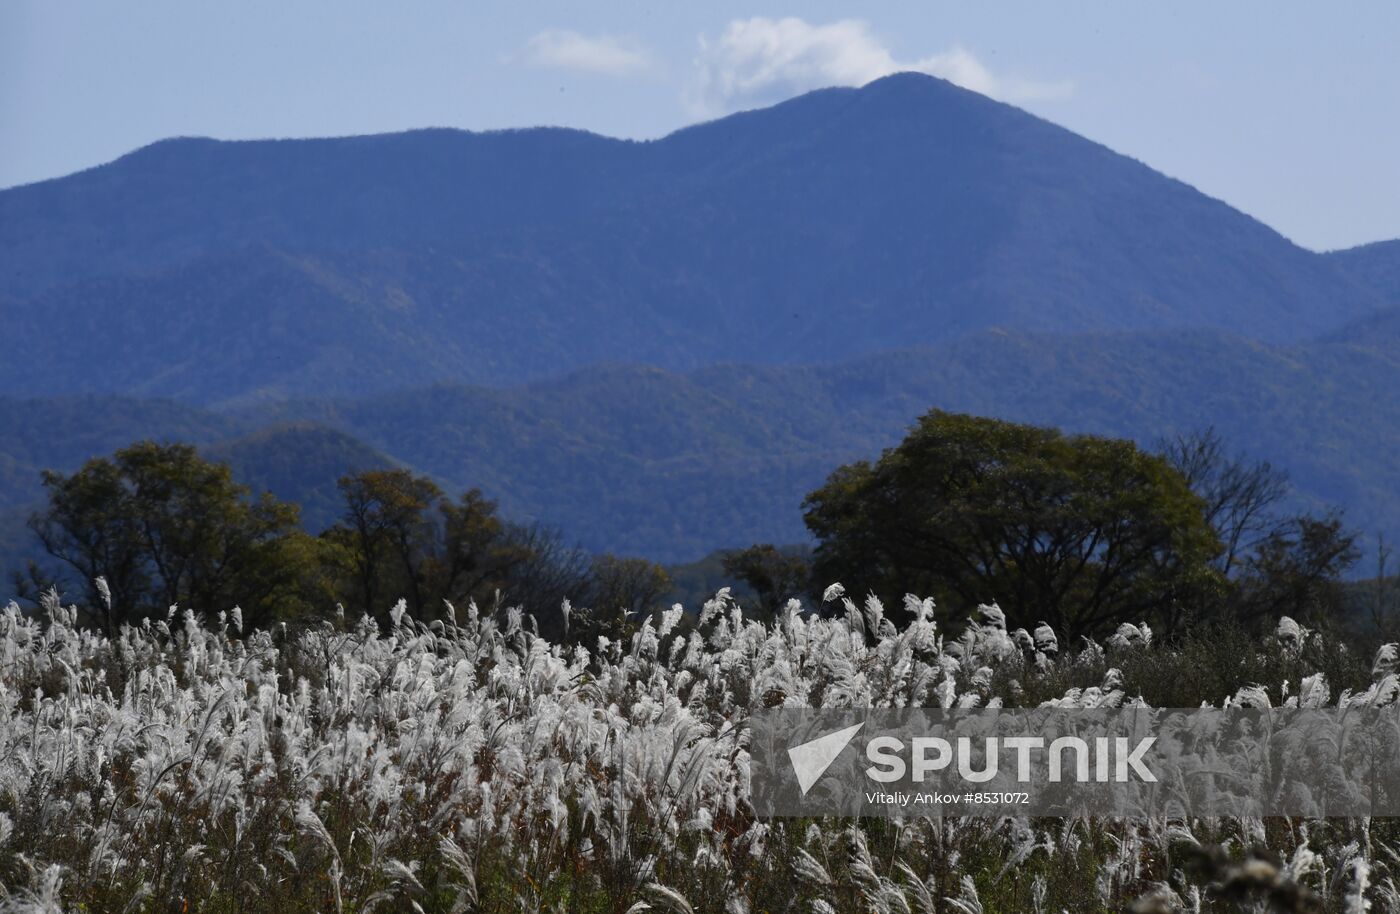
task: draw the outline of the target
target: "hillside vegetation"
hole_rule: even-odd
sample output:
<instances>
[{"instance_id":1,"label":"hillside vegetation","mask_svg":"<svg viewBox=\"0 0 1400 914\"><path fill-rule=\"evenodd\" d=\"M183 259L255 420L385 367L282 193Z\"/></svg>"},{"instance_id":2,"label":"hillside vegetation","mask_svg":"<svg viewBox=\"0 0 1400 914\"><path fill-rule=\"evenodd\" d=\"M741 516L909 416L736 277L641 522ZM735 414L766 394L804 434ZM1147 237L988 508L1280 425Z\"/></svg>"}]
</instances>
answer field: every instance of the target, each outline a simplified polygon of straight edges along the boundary
<instances>
[{"instance_id":1,"label":"hillside vegetation","mask_svg":"<svg viewBox=\"0 0 1400 914\"><path fill-rule=\"evenodd\" d=\"M590 550L644 555L660 561L690 561L718 548L761 542L796 543L806 540L799 504L837 465L877 455L931 407L1128 438L1152 446L1159 438L1214 425L1231 447L1288 471L1299 509L1345 508L1352 527L1400 538L1400 468L1389 456L1400 443L1400 341L1358 332L1351 339L1273 347L1215 331L1053 337L990 332L938 347L900 351L810 367L727 366L682 373L632 366L607 366L512 389L440 386L356 400L300 400L216 413L165 402L104 398L0 402L1 424L17 432L0 440L0 456L7 458L0 505L11 505L10 521L39 498L38 467L66 470L142 437L191 441L230 458L241 480L303 505L313 530L325 521L326 488L341 472L392 463L430 474L451 491L480 487L509 517L556 526Z\"/></svg>"}]
</instances>

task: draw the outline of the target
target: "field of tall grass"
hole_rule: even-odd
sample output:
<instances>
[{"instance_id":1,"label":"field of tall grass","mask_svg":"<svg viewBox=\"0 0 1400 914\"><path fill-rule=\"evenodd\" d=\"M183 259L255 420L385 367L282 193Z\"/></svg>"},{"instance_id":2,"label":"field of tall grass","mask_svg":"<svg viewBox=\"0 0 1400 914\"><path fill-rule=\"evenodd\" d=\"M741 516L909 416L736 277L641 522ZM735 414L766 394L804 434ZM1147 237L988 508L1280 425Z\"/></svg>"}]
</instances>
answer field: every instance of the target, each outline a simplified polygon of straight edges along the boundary
<instances>
[{"instance_id":1,"label":"field of tall grass","mask_svg":"<svg viewBox=\"0 0 1400 914\"><path fill-rule=\"evenodd\" d=\"M759 820L748 806L747 715L763 707L1077 706L1238 704L1375 705L1396 699L1395 648L1369 656L1282 619L1270 638L1223 630L1175 645L1156 644L1146 627L1126 625L1102 643L1061 644L1049 628L1009 631L995 606L946 633L935 623L932 603L909 599L913 624L897 632L876 601L855 604L833 589L821 615L790 609L771 624L751 621L723 591L695 617L673 608L618 638L581 646L545 641L519 611L468 606L426 626L396 607L390 628L342 617L306 626L243 631L237 611L207 625L179 610L108 638L78 624L78 611L51 599L34 615L11 603L0 619L0 912L183 912L821 912L1372 911L1400 911L1400 823L1378 820L1100 819Z\"/></svg>"}]
</instances>

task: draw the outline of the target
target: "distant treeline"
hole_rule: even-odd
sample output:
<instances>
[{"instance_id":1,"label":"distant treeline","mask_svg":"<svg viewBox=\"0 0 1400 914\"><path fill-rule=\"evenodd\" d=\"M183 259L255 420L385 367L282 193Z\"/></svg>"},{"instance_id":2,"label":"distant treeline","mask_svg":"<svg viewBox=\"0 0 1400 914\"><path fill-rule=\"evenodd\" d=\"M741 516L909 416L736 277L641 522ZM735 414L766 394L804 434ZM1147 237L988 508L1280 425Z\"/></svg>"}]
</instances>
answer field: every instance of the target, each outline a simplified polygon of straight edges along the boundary
<instances>
[{"instance_id":1,"label":"distant treeline","mask_svg":"<svg viewBox=\"0 0 1400 914\"><path fill-rule=\"evenodd\" d=\"M1032 628L1043 622L1072 637L1102 633L1125 621L1148 622L1169 634L1199 621L1274 619L1284 613L1319 624L1344 612L1343 573L1359 559L1354 537L1338 515L1282 514L1288 488L1284 475L1266 462L1233 458L1213 430L1162 442L1157 454L1122 440L934 411L877 460L840 466L804 503L806 523L818 543L813 551L760 544L719 554L711 570L742 586L748 610L772 617L797 598L807 609L836 611L826 585L840 581L851 595L876 594L898 625L905 593L934 597L942 612L961 618L981 603L998 602L1014 625ZM431 479L397 467L351 473L338 479L339 518L317 536L301 527L299 506L239 485L228 465L203 458L191 445L142 442L88 462L73 474L44 473L47 504L28 523L50 561L32 563L13 583L31 601L48 589L79 593L91 623L108 630L179 605L212 614L238 607L249 625L316 616L336 606L384 619L399 600L419 619L442 618L450 605L521 605L553 637L624 633L633 619L662 605L675 590L667 570L644 558L586 554L549 527L512 523L476 488L451 498Z\"/></svg>"},{"instance_id":2,"label":"distant treeline","mask_svg":"<svg viewBox=\"0 0 1400 914\"><path fill-rule=\"evenodd\" d=\"M256 496L234 480L229 465L204 460L191 445L139 442L109 457L90 460L74 474L44 473L48 505L28 523L46 553L68 571L55 577L36 561L15 582L20 593L36 600L47 589L80 590L90 621L108 631L178 605L213 614L238 607L246 624L260 625L325 613L337 606L385 619L399 599L420 620L444 617L449 603L493 605L502 593L561 635L561 600L572 599L584 606L608 606L619 619L650 609L670 587L665 572L649 560L591 555L567 546L555 530L509 523L498 516L495 504L474 489L452 500L431 480L402 469L380 469L344 476L338 482L344 516L318 536L309 535L299 524L299 507L265 493ZM583 609L572 622L576 632L596 627Z\"/></svg>"}]
</instances>

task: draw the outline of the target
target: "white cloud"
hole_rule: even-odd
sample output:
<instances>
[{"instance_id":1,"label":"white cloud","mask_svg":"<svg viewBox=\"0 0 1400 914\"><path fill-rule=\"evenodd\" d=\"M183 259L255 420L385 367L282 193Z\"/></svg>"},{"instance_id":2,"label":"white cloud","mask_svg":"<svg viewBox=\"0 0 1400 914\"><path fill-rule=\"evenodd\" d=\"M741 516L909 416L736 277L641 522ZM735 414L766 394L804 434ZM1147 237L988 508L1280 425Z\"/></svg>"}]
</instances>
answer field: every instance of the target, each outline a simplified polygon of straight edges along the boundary
<instances>
[{"instance_id":1,"label":"white cloud","mask_svg":"<svg viewBox=\"0 0 1400 914\"><path fill-rule=\"evenodd\" d=\"M519 57L525 62L537 66L590 72L618 76L649 69L652 64L651 56L641 47L629 40L608 35L588 36L568 30L547 30L534 35L527 43Z\"/></svg>"},{"instance_id":2,"label":"white cloud","mask_svg":"<svg viewBox=\"0 0 1400 914\"><path fill-rule=\"evenodd\" d=\"M816 26L798 18L771 19L759 18L731 21L722 36L714 43L701 36L695 76L688 99L695 115L712 116L771 103L817 88L836 85L856 87L898 71L917 71L944 78L963 87L1004 101L1015 102L1065 97L1073 93L1072 82L1047 83L994 75L973 53L959 46L918 60L900 62L874 34L866 21L844 20Z\"/></svg>"}]
</instances>

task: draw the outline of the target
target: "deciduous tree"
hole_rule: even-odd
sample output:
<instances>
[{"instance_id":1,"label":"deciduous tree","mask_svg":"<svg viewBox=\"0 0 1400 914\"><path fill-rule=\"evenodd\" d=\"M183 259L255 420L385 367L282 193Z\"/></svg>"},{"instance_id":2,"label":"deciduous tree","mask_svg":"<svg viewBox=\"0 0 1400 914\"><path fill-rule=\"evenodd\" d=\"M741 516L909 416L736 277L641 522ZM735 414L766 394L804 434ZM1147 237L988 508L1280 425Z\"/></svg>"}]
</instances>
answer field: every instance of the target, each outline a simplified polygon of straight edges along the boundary
<instances>
[{"instance_id":1,"label":"deciduous tree","mask_svg":"<svg viewBox=\"0 0 1400 914\"><path fill-rule=\"evenodd\" d=\"M814 558L817 580L842 582L852 591L873 590L895 614L905 593L935 595L943 609L961 617L981 602L998 601L1015 625L1034 625L1043 620L1073 638L1131 619L1174 625L1220 588L1224 581L1211 564L1222 546L1205 518L1205 504L1166 460L1138 449L1132 442L936 411L926 414L903 441L874 463L860 462L841 467L805 503L807 524L820 542Z\"/></svg>"},{"instance_id":2,"label":"deciduous tree","mask_svg":"<svg viewBox=\"0 0 1400 914\"><path fill-rule=\"evenodd\" d=\"M191 445L142 442L117 452L112 458L93 459L72 475L44 473L49 506L32 516L29 524L48 553L73 569L87 591L87 601L106 628L175 605L213 613L239 605L250 624L293 610L299 603L299 582L316 560L314 545L298 528L298 508L266 494L257 497L233 481L229 466L203 460ZM98 592L96 578L103 578L111 596Z\"/></svg>"},{"instance_id":3,"label":"deciduous tree","mask_svg":"<svg viewBox=\"0 0 1400 914\"><path fill-rule=\"evenodd\" d=\"M724 553L722 561L724 572L741 580L755 592L761 613L767 618L772 619L790 598L803 596L811 587L811 566L806 556L790 550L782 550L772 544L757 544L744 549Z\"/></svg>"}]
</instances>

